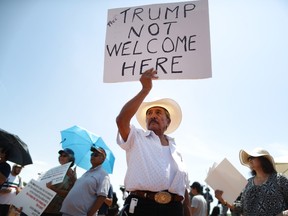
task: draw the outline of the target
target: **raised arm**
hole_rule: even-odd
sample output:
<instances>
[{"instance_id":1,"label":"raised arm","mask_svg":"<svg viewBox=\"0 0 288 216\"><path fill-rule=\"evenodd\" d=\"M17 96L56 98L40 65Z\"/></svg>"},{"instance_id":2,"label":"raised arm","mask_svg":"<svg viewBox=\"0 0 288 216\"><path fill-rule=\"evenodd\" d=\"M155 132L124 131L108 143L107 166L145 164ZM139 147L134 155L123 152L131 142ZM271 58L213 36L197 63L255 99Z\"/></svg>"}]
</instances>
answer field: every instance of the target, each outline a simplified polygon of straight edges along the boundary
<instances>
[{"instance_id":1,"label":"raised arm","mask_svg":"<svg viewBox=\"0 0 288 216\"><path fill-rule=\"evenodd\" d=\"M152 79L158 79L157 75L156 77L157 71L152 68L143 73L140 79L141 85L142 83L142 88L139 93L124 105L116 119L117 126L120 134L123 140L126 141L130 132L130 121L137 111L139 107L149 93L152 88Z\"/></svg>"}]
</instances>

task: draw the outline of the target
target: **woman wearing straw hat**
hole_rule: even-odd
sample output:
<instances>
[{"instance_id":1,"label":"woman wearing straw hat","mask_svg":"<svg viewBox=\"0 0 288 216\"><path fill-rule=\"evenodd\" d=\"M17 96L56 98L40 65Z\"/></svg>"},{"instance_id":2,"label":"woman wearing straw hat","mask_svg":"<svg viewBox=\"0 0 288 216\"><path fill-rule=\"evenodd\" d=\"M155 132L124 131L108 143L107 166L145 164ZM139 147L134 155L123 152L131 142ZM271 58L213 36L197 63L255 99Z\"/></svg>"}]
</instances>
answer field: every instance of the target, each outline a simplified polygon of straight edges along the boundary
<instances>
[{"instance_id":1,"label":"woman wearing straw hat","mask_svg":"<svg viewBox=\"0 0 288 216\"><path fill-rule=\"evenodd\" d=\"M215 190L215 196L222 204L227 206L233 210L239 211L245 216L275 216L288 215L288 179L284 176L280 174L276 171L273 157L266 150L259 148L249 151L241 150L239 154L240 162L245 166L250 167L251 171L252 177L248 179L248 182L241 195L240 204L236 206L228 203L222 197L223 191Z\"/></svg>"},{"instance_id":2,"label":"woman wearing straw hat","mask_svg":"<svg viewBox=\"0 0 288 216\"><path fill-rule=\"evenodd\" d=\"M167 98L151 102L143 102L146 97L152 88L152 80L158 78L155 70L149 69L142 74L140 81L143 87L138 94L124 105L116 120L119 133L117 137L117 143L126 151L127 165L127 170L124 183L126 190L131 192L125 201L125 206L122 211L122 215L144 216L183 216L183 206L185 210L185 215L190 215L189 195L188 194L189 185L188 176L183 164L181 155L177 149L173 138L166 135L176 130L180 123L182 118L181 109L175 101ZM146 131L136 128L129 123L135 114L139 123ZM188 197L187 198L184 206L183 204L184 197Z\"/></svg>"}]
</instances>

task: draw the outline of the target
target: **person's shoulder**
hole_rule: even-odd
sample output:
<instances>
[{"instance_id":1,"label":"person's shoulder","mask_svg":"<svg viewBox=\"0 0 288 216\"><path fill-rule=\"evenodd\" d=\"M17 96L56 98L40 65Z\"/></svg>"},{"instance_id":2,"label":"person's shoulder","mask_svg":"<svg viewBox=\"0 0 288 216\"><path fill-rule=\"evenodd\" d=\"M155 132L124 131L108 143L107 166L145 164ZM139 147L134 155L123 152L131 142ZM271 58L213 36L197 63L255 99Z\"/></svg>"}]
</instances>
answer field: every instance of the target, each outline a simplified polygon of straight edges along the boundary
<instances>
[{"instance_id":1,"label":"person's shoulder","mask_svg":"<svg viewBox=\"0 0 288 216\"><path fill-rule=\"evenodd\" d=\"M277 176L279 178L288 178L282 173L273 173L275 174L271 174Z\"/></svg>"},{"instance_id":2,"label":"person's shoulder","mask_svg":"<svg viewBox=\"0 0 288 216\"><path fill-rule=\"evenodd\" d=\"M201 199L205 197L201 194L196 194L198 195L194 195L192 198L193 200L193 198L197 199Z\"/></svg>"},{"instance_id":3,"label":"person's shoulder","mask_svg":"<svg viewBox=\"0 0 288 216\"><path fill-rule=\"evenodd\" d=\"M253 181L253 180L255 176L252 176L248 178L247 181L249 182Z\"/></svg>"},{"instance_id":4,"label":"person's shoulder","mask_svg":"<svg viewBox=\"0 0 288 216\"><path fill-rule=\"evenodd\" d=\"M286 177L284 174L280 173L275 173L274 175L276 176L274 177L278 179L276 180L284 181L288 181L287 175Z\"/></svg>"},{"instance_id":5,"label":"person's shoulder","mask_svg":"<svg viewBox=\"0 0 288 216\"><path fill-rule=\"evenodd\" d=\"M106 170L102 167L101 166L100 177L101 175L102 179L106 179L106 180L110 181L110 177Z\"/></svg>"},{"instance_id":6,"label":"person's shoulder","mask_svg":"<svg viewBox=\"0 0 288 216\"><path fill-rule=\"evenodd\" d=\"M129 136L132 137L130 136L134 137L133 136L141 137L145 138L143 137L149 137L153 135L154 134L153 132L149 130L145 130L141 128L137 128L134 126L135 127L131 127L130 133ZM156 134L155 136L157 136Z\"/></svg>"},{"instance_id":7,"label":"person's shoulder","mask_svg":"<svg viewBox=\"0 0 288 216\"><path fill-rule=\"evenodd\" d=\"M136 126L132 125L130 126L131 132L130 133L134 132L139 133L143 133L141 134L146 133L150 133L150 131L149 130L145 131L144 129L135 127Z\"/></svg>"},{"instance_id":8,"label":"person's shoulder","mask_svg":"<svg viewBox=\"0 0 288 216\"><path fill-rule=\"evenodd\" d=\"M203 194L199 194L201 198L200 199L205 201L206 203L206 200Z\"/></svg>"}]
</instances>

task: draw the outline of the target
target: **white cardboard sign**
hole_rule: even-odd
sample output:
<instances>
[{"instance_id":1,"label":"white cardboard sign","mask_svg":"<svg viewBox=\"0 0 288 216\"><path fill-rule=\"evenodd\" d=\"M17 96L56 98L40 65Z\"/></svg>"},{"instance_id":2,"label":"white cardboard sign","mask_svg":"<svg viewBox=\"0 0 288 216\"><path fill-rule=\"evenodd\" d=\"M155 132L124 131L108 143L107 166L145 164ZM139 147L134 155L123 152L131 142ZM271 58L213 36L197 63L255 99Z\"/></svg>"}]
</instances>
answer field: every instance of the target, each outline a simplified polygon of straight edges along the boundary
<instances>
[{"instance_id":1,"label":"white cardboard sign","mask_svg":"<svg viewBox=\"0 0 288 216\"><path fill-rule=\"evenodd\" d=\"M224 200L227 200L228 203L232 204L240 194L246 185L247 181L241 173L225 158L220 164L218 164L214 163L212 168L210 168L206 178L205 181L213 190L217 190L216 189L224 191L223 196Z\"/></svg>"},{"instance_id":2,"label":"white cardboard sign","mask_svg":"<svg viewBox=\"0 0 288 216\"><path fill-rule=\"evenodd\" d=\"M212 76L211 67L210 37L209 26L208 0L200 0L196 1L192 1L163 4L156 4L124 8L108 9L105 49L104 80L105 83L132 81L138 80L143 72L152 67L157 70L159 79L195 79L208 78Z\"/></svg>"},{"instance_id":3,"label":"white cardboard sign","mask_svg":"<svg viewBox=\"0 0 288 216\"><path fill-rule=\"evenodd\" d=\"M72 162L70 162L68 163L54 167L50 169L44 173L39 176L38 180L41 184L45 184L49 182L52 182L52 185L57 184L63 182L65 176Z\"/></svg>"},{"instance_id":4,"label":"white cardboard sign","mask_svg":"<svg viewBox=\"0 0 288 216\"><path fill-rule=\"evenodd\" d=\"M47 188L42 186L40 183L33 179L32 179L17 196L12 200L12 204L16 207L18 208L22 207L22 213L23 211L26 215L33 216L38 216L42 214L42 213L54 197L56 194L55 192Z\"/></svg>"}]
</instances>

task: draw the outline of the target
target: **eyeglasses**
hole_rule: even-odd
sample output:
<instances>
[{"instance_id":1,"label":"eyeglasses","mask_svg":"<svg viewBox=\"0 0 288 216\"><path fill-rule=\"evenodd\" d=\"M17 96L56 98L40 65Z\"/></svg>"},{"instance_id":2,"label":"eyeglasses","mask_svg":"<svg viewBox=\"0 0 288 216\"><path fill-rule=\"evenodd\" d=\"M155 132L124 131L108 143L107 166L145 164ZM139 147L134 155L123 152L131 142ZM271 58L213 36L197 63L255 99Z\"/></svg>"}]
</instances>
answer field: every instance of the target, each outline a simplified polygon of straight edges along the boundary
<instances>
[{"instance_id":1,"label":"eyeglasses","mask_svg":"<svg viewBox=\"0 0 288 216\"><path fill-rule=\"evenodd\" d=\"M92 153L91 152L91 157L94 156L92 157L97 157L101 155L102 155L102 154L96 151Z\"/></svg>"},{"instance_id":2,"label":"eyeglasses","mask_svg":"<svg viewBox=\"0 0 288 216\"><path fill-rule=\"evenodd\" d=\"M69 156L65 154L61 154L61 155L58 156L60 157L67 157Z\"/></svg>"}]
</instances>

